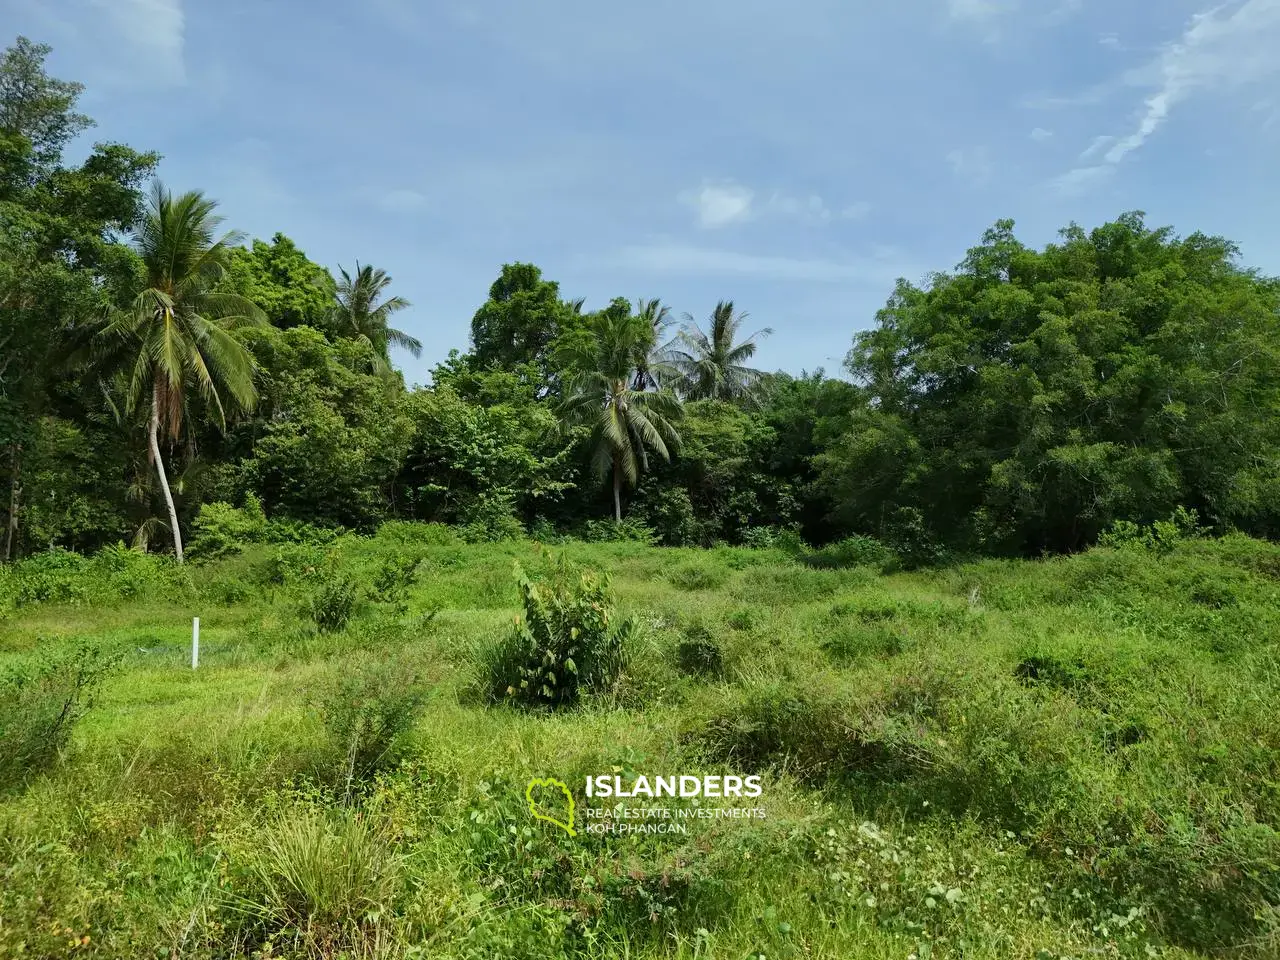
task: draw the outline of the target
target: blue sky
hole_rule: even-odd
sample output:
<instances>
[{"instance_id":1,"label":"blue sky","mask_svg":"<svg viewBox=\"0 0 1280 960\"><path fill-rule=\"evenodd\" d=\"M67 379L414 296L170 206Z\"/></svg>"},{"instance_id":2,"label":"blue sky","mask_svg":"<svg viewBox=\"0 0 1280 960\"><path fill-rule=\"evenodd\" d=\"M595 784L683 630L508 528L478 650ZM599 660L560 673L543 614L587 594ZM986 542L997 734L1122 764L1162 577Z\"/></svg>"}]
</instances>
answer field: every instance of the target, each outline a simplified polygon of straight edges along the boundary
<instances>
[{"instance_id":1,"label":"blue sky","mask_svg":"<svg viewBox=\"0 0 1280 960\"><path fill-rule=\"evenodd\" d=\"M219 200L230 225L262 238L281 230L329 268L359 260L384 267L413 306L401 324L425 343L423 358L398 357L412 382L467 338L470 318L504 261L534 261L570 295L600 306L613 296L652 296L701 318L725 297L776 330L758 355L763 368L837 370L855 331L869 326L898 278L952 267L995 219L1013 216L1023 241L1041 245L1072 219L1090 227L1129 209L1147 210L1150 222L1226 235L1240 243L1247 263L1280 274L1280 0L899 0L654 0L641 4L575 0L364 0L0 0L5 28L54 45L51 72L89 85L81 106L99 121L91 136L162 152L161 178L174 189L200 188Z\"/></svg>"}]
</instances>

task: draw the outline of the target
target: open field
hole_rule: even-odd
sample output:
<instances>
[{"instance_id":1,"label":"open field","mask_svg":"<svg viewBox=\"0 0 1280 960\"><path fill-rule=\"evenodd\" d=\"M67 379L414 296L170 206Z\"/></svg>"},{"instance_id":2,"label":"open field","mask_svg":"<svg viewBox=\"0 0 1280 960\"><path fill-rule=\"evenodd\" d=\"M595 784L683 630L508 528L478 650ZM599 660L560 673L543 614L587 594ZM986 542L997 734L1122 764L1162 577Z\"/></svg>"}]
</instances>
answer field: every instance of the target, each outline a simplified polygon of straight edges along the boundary
<instances>
[{"instance_id":1,"label":"open field","mask_svg":"<svg viewBox=\"0 0 1280 960\"><path fill-rule=\"evenodd\" d=\"M89 560L51 553L0 572L0 667L30 677L45 657L44 685L8 686L0 718L10 751L18 716L71 676L83 641L122 656L60 754L30 772L12 771L0 807L0 957L751 957L986 958L1275 956L1280 935L1280 547L1241 537L1108 549L1043 562L995 561L900 574L767 549L679 550L632 544L459 544L445 528L403 525L325 546L253 546L225 559L185 567L121 550ZM494 651L521 612L513 562L537 580L559 556L610 575L619 617L634 616L622 669L569 708L551 711L490 702ZM702 805L764 807L765 819L692 819L686 833L573 836L530 815L523 794L530 778L561 778L584 808L587 776L762 775L758 800L701 800ZM342 717L373 715L396 696L407 731L362 768ZM189 669L190 616L202 617L201 668ZM692 799L628 802L689 809Z\"/></svg>"}]
</instances>

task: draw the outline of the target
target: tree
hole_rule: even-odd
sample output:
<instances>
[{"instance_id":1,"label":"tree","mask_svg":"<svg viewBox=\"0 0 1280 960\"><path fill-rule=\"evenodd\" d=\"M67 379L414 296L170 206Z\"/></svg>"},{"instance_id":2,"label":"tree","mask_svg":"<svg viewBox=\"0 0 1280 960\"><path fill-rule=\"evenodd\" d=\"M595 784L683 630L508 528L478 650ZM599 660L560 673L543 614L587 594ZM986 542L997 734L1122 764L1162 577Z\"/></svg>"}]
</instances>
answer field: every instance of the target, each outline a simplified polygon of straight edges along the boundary
<instances>
[{"instance_id":1,"label":"tree","mask_svg":"<svg viewBox=\"0 0 1280 960\"><path fill-rule=\"evenodd\" d=\"M333 336L336 332L328 327L338 289L328 270L310 260L289 237L277 232L269 243L255 239L250 248L233 248L224 288L254 302L261 308L272 325L282 329L307 325Z\"/></svg>"},{"instance_id":2,"label":"tree","mask_svg":"<svg viewBox=\"0 0 1280 960\"><path fill-rule=\"evenodd\" d=\"M214 215L216 203L195 190L176 197L156 182L145 216L135 231L135 248L142 262L145 287L135 295L129 308L116 314L102 332L110 355L124 360L131 408L149 395L150 411L147 430L150 454L164 495L176 557L182 563L183 550L178 518L159 443L161 429L172 442L179 439L192 390L215 413L219 424L225 426L228 407L251 409L257 398L253 357L230 330L239 324L264 322L260 308L239 295L215 291L225 275L232 248L241 238L233 232L214 239L223 218Z\"/></svg>"},{"instance_id":3,"label":"tree","mask_svg":"<svg viewBox=\"0 0 1280 960\"><path fill-rule=\"evenodd\" d=\"M637 360L635 386L636 390L657 389L670 373L670 369L662 350L658 347L670 323L670 308L663 305L658 298L642 299L637 302L637 318L650 330L648 346Z\"/></svg>"},{"instance_id":4,"label":"tree","mask_svg":"<svg viewBox=\"0 0 1280 960\"><path fill-rule=\"evenodd\" d=\"M605 310L593 318L590 339L573 341L565 357L567 392L560 411L565 424L589 424L592 466L601 479L612 468L615 520L621 520L621 487L624 479L634 487L650 448L666 461L681 441L674 425L683 413L678 398L669 391L636 390L634 382L638 361L648 353L653 328L644 320L618 310Z\"/></svg>"},{"instance_id":5,"label":"tree","mask_svg":"<svg viewBox=\"0 0 1280 960\"><path fill-rule=\"evenodd\" d=\"M561 300L558 284L542 278L541 270L531 263L504 264L500 275L490 287L488 300L475 312L471 327L472 352L479 367L496 366L501 369L512 370L531 363L539 372L540 384L545 391L553 390L556 372L552 358L557 351L557 341L583 326L582 301L565 302Z\"/></svg>"},{"instance_id":6,"label":"tree","mask_svg":"<svg viewBox=\"0 0 1280 960\"><path fill-rule=\"evenodd\" d=\"M79 168L62 167L62 147L92 122L74 110L81 86L49 77L42 66L50 48L21 39L0 58L0 443L6 454L0 467L9 489L1 555L8 560L19 550L24 448L38 439L40 422L57 398L85 413L69 372L89 320L105 310L133 267L133 255L115 238L134 224L141 203L139 185L149 176L159 158L116 144L98 144Z\"/></svg>"},{"instance_id":7,"label":"tree","mask_svg":"<svg viewBox=\"0 0 1280 960\"><path fill-rule=\"evenodd\" d=\"M1267 534L1280 529L1280 283L1238 266L1234 245L1199 233L1180 240L1168 229L1149 229L1140 213L1129 213L1088 233L1073 224L1041 252L1018 243L1010 220L996 223L953 274L935 274L924 290L902 281L871 330L857 335L847 365L871 400L817 459L823 483L837 505L837 520L872 533L910 539L909 551L941 544L966 550L1033 553L1082 549L1116 519L1150 524L1184 505L1216 524Z\"/></svg>"},{"instance_id":8,"label":"tree","mask_svg":"<svg viewBox=\"0 0 1280 960\"><path fill-rule=\"evenodd\" d=\"M771 328L764 328L737 343L738 333L747 314L735 312L733 301L720 301L709 320L708 330L704 332L691 315L684 314L685 325L667 352L671 364L680 375L679 390L688 399L751 400L761 373L745 365L755 354L757 347L756 339L772 334Z\"/></svg>"},{"instance_id":9,"label":"tree","mask_svg":"<svg viewBox=\"0 0 1280 960\"><path fill-rule=\"evenodd\" d=\"M82 84L58 80L47 75L43 65L52 48L45 44L36 44L20 35L14 45L6 50L0 61L0 131L21 134L30 144L33 159L39 167L55 166L61 159L63 149L70 140L94 123L90 118L73 110L84 88Z\"/></svg>"},{"instance_id":10,"label":"tree","mask_svg":"<svg viewBox=\"0 0 1280 960\"><path fill-rule=\"evenodd\" d=\"M416 357L421 356L422 342L389 324L391 315L412 305L404 297L394 296L379 302L392 279L382 270L357 263L354 278L341 268L331 320L331 325L337 336L356 340L368 344L373 350L373 372L382 377L393 376L390 360L390 347L395 346L406 350Z\"/></svg>"}]
</instances>

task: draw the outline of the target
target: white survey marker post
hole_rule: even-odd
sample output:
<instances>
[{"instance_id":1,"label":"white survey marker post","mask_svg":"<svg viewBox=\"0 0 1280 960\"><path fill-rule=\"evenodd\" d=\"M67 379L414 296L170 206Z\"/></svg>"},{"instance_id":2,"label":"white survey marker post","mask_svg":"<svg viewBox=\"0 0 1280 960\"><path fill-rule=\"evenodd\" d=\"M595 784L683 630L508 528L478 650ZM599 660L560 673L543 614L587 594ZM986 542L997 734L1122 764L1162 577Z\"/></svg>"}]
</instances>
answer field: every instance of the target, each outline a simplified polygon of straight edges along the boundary
<instances>
[{"instance_id":1,"label":"white survey marker post","mask_svg":"<svg viewBox=\"0 0 1280 960\"><path fill-rule=\"evenodd\" d=\"M192 670L198 668L199 654L199 636L200 622L198 617L193 618L192 639Z\"/></svg>"}]
</instances>

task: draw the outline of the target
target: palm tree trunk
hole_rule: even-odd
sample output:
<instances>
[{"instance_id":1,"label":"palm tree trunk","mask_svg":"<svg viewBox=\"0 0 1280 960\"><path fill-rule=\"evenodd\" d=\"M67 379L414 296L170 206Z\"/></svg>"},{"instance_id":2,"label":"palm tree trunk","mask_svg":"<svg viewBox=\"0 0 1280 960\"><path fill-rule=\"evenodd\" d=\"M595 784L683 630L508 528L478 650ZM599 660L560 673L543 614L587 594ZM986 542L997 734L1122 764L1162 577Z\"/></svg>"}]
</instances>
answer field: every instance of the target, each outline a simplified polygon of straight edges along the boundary
<instances>
[{"instance_id":1,"label":"palm tree trunk","mask_svg":"<svg viewBox=\"0 0 1280 960\"><path fill-rule=\"evenodd\" d=\"M615 520L620 523L622 518L620 492L621 490L621 472L619 458L615 455L613 463L613 490L615 513Z\"/></svg>"},{"instance_id":2,"label":"palm tree trunk","mask_svg":"<svg viewBox=\"0 0 1280 960\"><path fill-rule=\"evenodd\" d=\"M22 447L21 443L15 442L10 445L11 462L10 499L7 522L3 561L8 562L12 559L14 546L19 524L19 507L21 491L20 471Z\"/></svg>"},{"instance_id":3,"label":"palm tree trunk","mask_svg":"<svg viewBox=\"0 0 1280 960\"><path fill-rule=\"evenodd\" d=\"M159 423L159 390L158 386L153 389L152 412L149 427L149 438L150 448L166 503L176 558L179 564L183 563L183 549L178 520L158 441Z\"/></svg>"}]
</instances>

